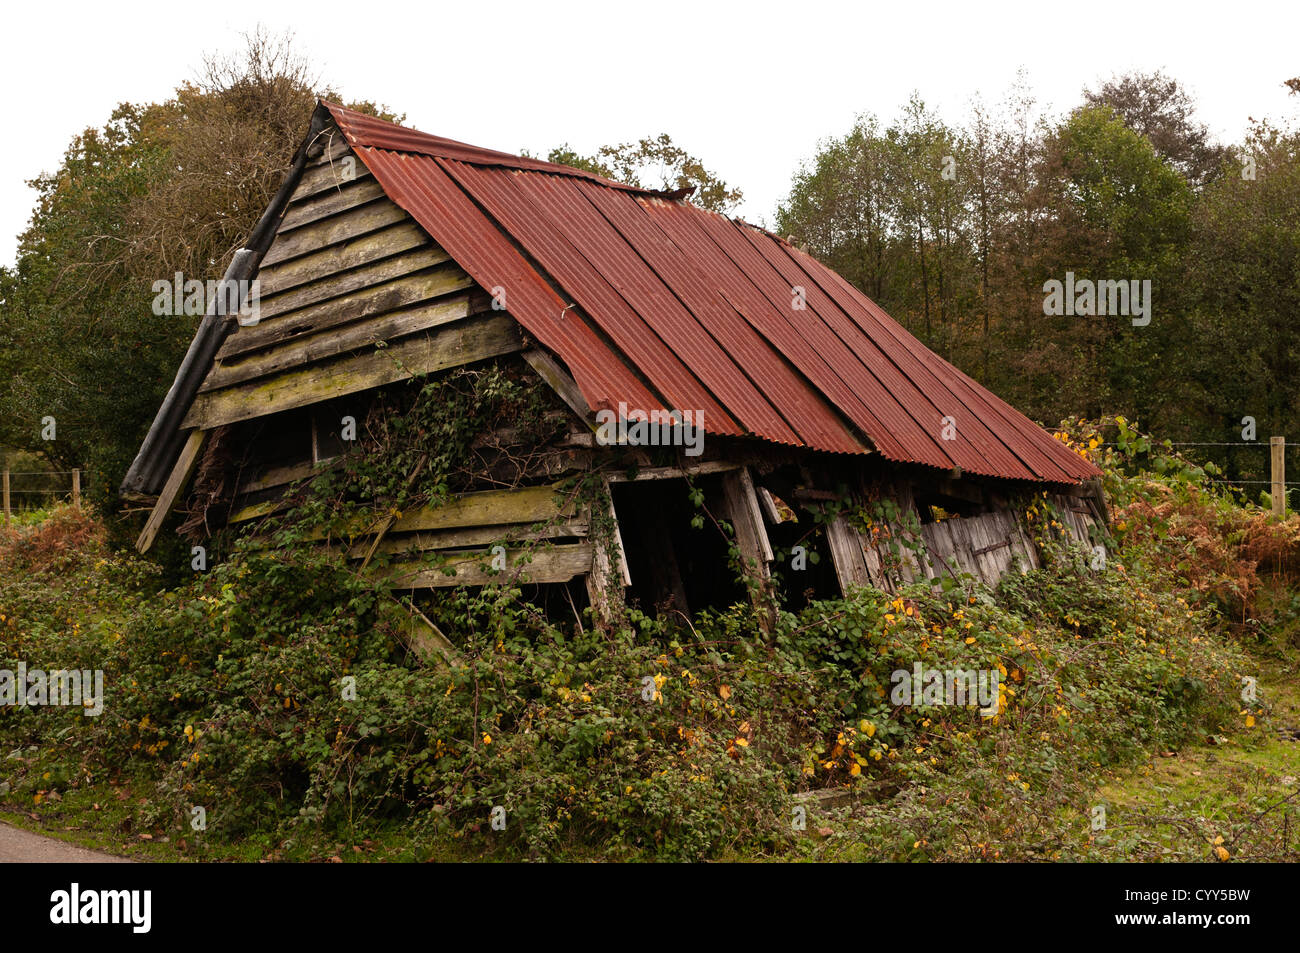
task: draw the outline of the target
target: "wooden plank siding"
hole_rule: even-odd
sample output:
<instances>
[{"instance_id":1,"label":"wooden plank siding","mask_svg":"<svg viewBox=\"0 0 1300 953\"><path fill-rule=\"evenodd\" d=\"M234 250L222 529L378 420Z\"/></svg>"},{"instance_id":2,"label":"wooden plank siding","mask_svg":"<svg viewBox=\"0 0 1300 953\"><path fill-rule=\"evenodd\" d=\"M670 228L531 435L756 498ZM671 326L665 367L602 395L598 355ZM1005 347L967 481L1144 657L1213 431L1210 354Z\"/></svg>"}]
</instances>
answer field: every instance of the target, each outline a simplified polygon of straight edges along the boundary
<instances>
[{"instance_id":1,"label":"wooden plank siding","mask_svg":"<svg viewBox=\"0 0 1300 953\"><path fill-rule=\"evenodd\" d=\"M512 353L522 347L517 325L508 315L490 312L487 296L477 292L473 280L395 203L388 199L340 136L322 137L321 155L306 167L259 271L259 321L253 325L237 327L224 342L185 419L185 426L215 427L264 416L379 387L419 374L435 372Z\"/></svg>"},{"instance_id":2,"label":"wooden plank siding","mask_svg":"<svg viewBox=\"0 0 1300 953\"><path fill-rule=\"evenodd\" d=\"M908 546L899 527L893 524L875 537L861 531L841 515L827 525L827 540L842 591L852 586L869 585L890 592L913 582L968 574L991 586L1017 566L1022 572L1040 567L1037 551L1015 512L1004 508L974 515L921 524L919 546ZM1091 550L1091 535L1098 522L1084 501L1074 497L1055 495L1050 498L1063 515L1063 527L1075 544ZM900 502L909 495L896 490ZM891 543L898 545L898 553L892 551Z\"/></svg>"},{"instance_id":3,"label":"wooden plank siding","mask_svg":"<svg viewBox=\"0 0 1300 953\"><path fill-rule=\"evenodd\" d=\"M523 348L518 328L512 317L503 314L477 317L413 336L366 353L301 366L273 376L198 394L182 425L206 429L308 405L390 384L423 373L430 373L513 353Z\"/></svg>"},{"instance_id":4,"label":"wooden plank siding","mask_svg":"<svg viewBox=\"0 0 1300 953\"><path fill-rule=\"evenodd\" d=\"M419 588L436 588L517 581L536 584L563 583L591 572L593 555L590 543L545 547L529 551L508 549L506 555L507 570L496 572L491 570L492 554L488 552L465 554L448 554L447 562L442 567L413 571L401 567L390 575L389 582L394 589Z\"/></svg>"},{"instance_id":5,"label":"wooden plank siding","mask_svg":"<svg viewBox=\"0 0 1300 953\"><path fill-rule=\"evenodd\" d=\"M436 588L516 580L537 583L565 582L591 572L595 547L589 539L590 517L558 484L542 485L465 493L441 505L412 508L395 519L376 547L373 538L384 521L356 522L328 538L322 531L308 536L315 544L338 548L355 562L372 553L388 558L379 571L390 578L395 588ZM282 505L278 500L250 506L230 519L234 523L267 515ZM508 568L504 574L491 571L494 546L505 546ZM442 561L429 564L427 554L434 554Z\"/></svg>"}]
</instances>

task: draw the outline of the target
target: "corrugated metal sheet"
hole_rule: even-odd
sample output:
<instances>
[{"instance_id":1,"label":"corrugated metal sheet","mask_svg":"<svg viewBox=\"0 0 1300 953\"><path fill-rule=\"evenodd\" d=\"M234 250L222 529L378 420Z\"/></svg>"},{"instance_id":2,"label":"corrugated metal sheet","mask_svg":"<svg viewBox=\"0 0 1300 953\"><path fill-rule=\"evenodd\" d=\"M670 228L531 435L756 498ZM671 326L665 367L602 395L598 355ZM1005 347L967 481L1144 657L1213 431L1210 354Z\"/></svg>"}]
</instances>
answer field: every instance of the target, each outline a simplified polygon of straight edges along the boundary
<instances>
[{"instance_id":1,"label":"corrugated metal sheet","mask_svg":"<svg viewBox=\"0 0 1300 953\"><path fill-rule=\"evenodd\" d=\"M1098 474L1096 469L1013 408L933 353L840 276L773 235L656 192L624 186L581 171L440 139L326 104L347 139L385 190L486 290L505 289L507 308L531 335L566 363L591 407L702 411L706 431L831 452L861 453L873 448L891 460L1006 478L1069 484ZM943 440L943 419L955 421L956 439ZM807 307L794 308L797 287Z\"/></svg>"},{"instance_id":2,"label":"corrugated metal sheet","mask_svg":"<svg viewBox=\"0 0 1300 953\"><path fill-rule=\"evenodd\" d=\"M651 191L616 182L585 171L540 160L508 154L421 132L350 110L331 102L321 102L334 117L349 144L356 148L363 145L386 150L456 160L484 166L492 166L563 174L570 177L579 177L622 191L655 194Z\"/></svg>"}]
</instances>

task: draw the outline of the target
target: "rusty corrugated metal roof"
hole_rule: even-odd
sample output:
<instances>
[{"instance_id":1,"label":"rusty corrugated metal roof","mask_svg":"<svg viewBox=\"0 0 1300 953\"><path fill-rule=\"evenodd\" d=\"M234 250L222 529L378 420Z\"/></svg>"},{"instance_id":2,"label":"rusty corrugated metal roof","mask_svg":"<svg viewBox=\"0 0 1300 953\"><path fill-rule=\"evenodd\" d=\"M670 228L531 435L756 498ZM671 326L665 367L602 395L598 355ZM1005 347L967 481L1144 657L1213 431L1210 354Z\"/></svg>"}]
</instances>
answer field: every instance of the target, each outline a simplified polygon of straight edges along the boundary
<instances>
[{"instance_id":1,"label":"rusty corrugated metal roof","mask_svg":"<svg viewBox=\"0 0 1300 953\"><path fill-rule=\"evenodd\" d=\"M365 145L387 150L462 161L478 165L556 173L582 178L624 191L659 195L654 191L627 185L578 169L528 157L523 157L475 146L454 140L432 135L351 110L334 103L322 101L322 105L330 111L351 146Z\"/></svg>"},{"instance_id":2,"label":"rusty corrugated metal roof","mask_svg":"<svg viewBox=\"0 0 1300 953\"><path fill-rule=\"evenodd\" d=\"M831 452L860 453L876 448L887 459L1004 478L1069 484L1098 474L1096 468L952 365L935 355L842 277L772 234L656 192L622 185L579 170L483 149L411 130L325 103L347 140L390 197L413 217L488 292L504 289L507 309L534 338L564 361L592 409L701 410L706 431ZM944 439L944 418L954 421L956 439Z\"/></svg>"}]
</instances>

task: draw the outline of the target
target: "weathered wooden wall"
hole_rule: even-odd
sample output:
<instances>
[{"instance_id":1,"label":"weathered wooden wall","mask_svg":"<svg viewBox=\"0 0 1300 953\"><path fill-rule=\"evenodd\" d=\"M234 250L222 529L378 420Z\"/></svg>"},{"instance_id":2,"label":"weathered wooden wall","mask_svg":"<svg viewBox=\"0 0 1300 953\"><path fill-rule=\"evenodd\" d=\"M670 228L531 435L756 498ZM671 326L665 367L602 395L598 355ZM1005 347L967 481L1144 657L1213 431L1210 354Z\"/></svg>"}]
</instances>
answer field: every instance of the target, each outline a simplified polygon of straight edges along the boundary
<instances>
[{"instance_id":1,"label":"weathered wooden wall","mask_svg":"<svg viewBox=\"0 0 1300 953\"><path fill-rule=\"evenodd\" d=\"M183 424L205 430L368 390L420 373L436 371L517 351L522 345L514 319L490 309L488 297L475 290L473 281L407 214L384 195L362 162L339 143L306 167L259 271L260 315L256 323L240 327L226 339Z\"/></svg>"},{"instance_id":2,"label":"weathered wooden wall","mask_svg":"<svg viewBox=\"0 0 1300 953\"><path fill-rule=\"evenodd\" d=\"M994 585L1010 570L1028 571L1039 567L1038 554L1017 513L1008 507L969 516L952 518L922 524L910 531L898 523L880 524L865 533L841 515L828 525L827 536L842 588L867 585L893 592L901 585L967 574L989 585ZM1093 534L1100 521L1093 509L1079 497L1062 494L1048 494L1048 498L1063 518L1062 526L1077 545L1091 549ZM911 494L902 486L896 488L895 501L909 507Z\"/></svg>"}]
</instances>

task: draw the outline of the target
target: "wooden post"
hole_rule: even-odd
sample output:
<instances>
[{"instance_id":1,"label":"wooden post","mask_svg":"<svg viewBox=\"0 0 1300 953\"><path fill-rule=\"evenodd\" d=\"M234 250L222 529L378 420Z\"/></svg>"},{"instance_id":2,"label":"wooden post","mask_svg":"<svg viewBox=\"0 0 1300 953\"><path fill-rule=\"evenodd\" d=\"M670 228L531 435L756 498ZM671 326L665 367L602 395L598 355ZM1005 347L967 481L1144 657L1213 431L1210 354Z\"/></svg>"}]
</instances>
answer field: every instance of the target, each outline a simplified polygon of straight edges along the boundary
<instances>
[{"instance_id":1,"label":"wooden post","mask_svg":"<svg viewBox=\"0 0 1300 953\"><path fill-rule=\"evenodd\" d=\"M610 522L610 535L608 539L592 536L593 550L592 564L585 580L590 602L597 620L602 623L608 622L613 616L613 608L610 604L609 589L617 571L619 580L624 589L632 584L617 514L614 508L611 483L606 479L603 486L605 497L608 503L608 515ZM590 525L595 526L596 520L592 517ZM613 565L616 558L618 566Z\"/></svg>"},{"instance_id":2,"label":"wooden post","mask_svg":"<svg viewBox=\"0 0 1300 953\"><path fill-rule=\"evenodd\" d=\"M150 548L176 500L188 483L198 461L199 454L208 431L196 429L190 433L135 546L139 552L144 553Z\"/></svg>"},{"instance_id":3,"label":"wooden post","mask_svg":"<svg viewBox=\"0 0 1300 953\"><path fill-rule=\"evenodd\" d=\"M74 506L80 506L81 496L81 469L74 469L72 472L72 501Z\"/></svg>"},{"instance_id":4,"label":"wooden post","mask_svg":"<svg viewBox=\"0 0 1300 953\"><path fill-rule=\"evenodd\" d=\"M10 470L6 467L3 472L3 500L4 520L6 528L9 526L11 509L10 506Z\"/></svg>"},{"instance_id":5,"label":"wooden post","mask_svg":"<svg viewBox=\"0 0 1300 953\"><path fill-rule=\"evenodd\" d=\"M1270 438L1271 462L1271 493L1272 513L1280 518L1285 518L1286 491L1285 476L1285 436L1274 436Z\"/></svg>"}]
</instances>

